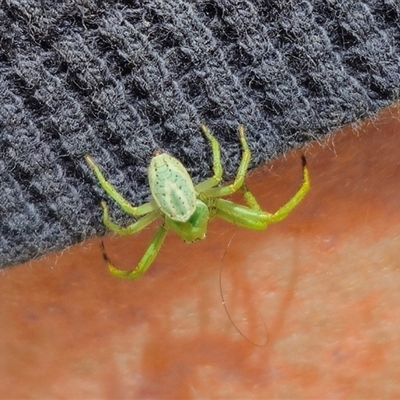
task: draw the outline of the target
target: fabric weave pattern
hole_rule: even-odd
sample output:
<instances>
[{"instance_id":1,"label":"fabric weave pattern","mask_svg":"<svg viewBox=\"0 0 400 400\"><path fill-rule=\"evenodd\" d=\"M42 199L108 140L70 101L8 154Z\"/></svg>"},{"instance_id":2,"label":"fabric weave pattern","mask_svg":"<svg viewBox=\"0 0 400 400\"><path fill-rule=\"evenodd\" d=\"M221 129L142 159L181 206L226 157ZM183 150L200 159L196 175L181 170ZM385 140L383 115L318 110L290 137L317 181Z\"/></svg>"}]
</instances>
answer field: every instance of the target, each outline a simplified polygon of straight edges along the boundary
<instances>
[{"instance_id":1,"label":"fabric weave pattern","mask_svg":"<svg viewBox=\"0 0 400 400\"><path fill-rule=\"evenodd\" d=\"M239 123L245 124L255 166L344 125L367 117L399 98L400 78L400 4L394 0L195 0L114 1L78 0L2 0L0 7L0 267L23 262L52 250L61 249L95 235L104 233L99 202L103 194L84 161L84 154L91 154L113 184L135 205L148 200L147 167L154 152L159 149L170 153L182 160L196 182L211 175L211 151L200 131L200 123L206 123L222 144L226 178L232 178L239 163L240 151L237 129ZM120 222L126 222L127 218L113 208Z\"/></svg>"}]
</instances>

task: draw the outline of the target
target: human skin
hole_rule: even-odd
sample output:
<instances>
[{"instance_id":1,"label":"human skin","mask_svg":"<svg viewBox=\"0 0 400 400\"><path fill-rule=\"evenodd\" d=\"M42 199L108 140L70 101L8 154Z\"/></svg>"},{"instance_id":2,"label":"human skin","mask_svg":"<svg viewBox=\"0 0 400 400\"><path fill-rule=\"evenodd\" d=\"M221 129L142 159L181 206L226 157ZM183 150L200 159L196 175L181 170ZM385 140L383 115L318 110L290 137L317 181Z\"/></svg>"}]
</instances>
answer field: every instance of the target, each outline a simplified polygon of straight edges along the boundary
<instances>
[{"instance_id":1,"label":"human skin","mask_svg":"<svg viewBox=\"0 0 400 400\"><path fill-rule=\"evenodd\" d=\"M400 398L400 180L400 105L382 112L373 120L335 134L322 145L314 143L304 150L311 175L312 188L306 198L288 218L262 232L247 231L216 219L210 223L206 240L188 245L173 234L169 234L154 264L139 281L123 281L110 276L102 258L98 238L61 252L0 272L0 398L94 398L98 399L227 398L253 399L268 398L340 398ZM246 182L265 211L273 212L288 200L300 186L302 177L300 154L296 152L251 172ZM119 268L131 269L140 258L155 232L156 225L132 237L109 236L104 240L108 255ZM222 303L219 285L220 276L225 305L234 324L246 338L240 335L230 320ZM241 201L239 193L232 198Z\"/></svg>"}]
</instances>

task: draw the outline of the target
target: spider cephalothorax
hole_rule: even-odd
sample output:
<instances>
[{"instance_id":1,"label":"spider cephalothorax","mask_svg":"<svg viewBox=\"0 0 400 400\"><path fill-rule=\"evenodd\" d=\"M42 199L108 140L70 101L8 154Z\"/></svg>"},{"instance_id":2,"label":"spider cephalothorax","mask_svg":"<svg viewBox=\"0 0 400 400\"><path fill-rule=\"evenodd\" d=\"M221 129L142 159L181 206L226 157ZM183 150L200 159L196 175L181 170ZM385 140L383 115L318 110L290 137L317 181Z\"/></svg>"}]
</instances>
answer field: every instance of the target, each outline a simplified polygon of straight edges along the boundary
<instances>
[{"instance_id":1,"label":"spider cephalothorax","mask_svg":"<svg viewBox=\"0 0 400 400\"><path fill-rule=\"evenodd\" d=\"M225 186L220 186L223 171L221 162L220 145L205 125L202 125L202 131L211 144L213 155L213 176L196 185L194 185L186 169L180 161L166 153L158 154L152 158L148 172L149 183L153 200L138 207L132 206L105 178L96 164L90 156L86 156L86 160L93 170L100 184L106 193L129 215L141 218L125 228L110 221L107 204L102 200L103 216L103 222L108 229L120 235L131 235L140 231L158 218L162 218L163 222L137 267L131 271L125 271L117 268L105 257L112 275L122 278L135 279L140 278L152 264L162 245L168 230L172 230L180 236L185 242L191 242L205 238L208 222L212 217L217 216L242 227L255 230L265 230L269 224L281 221L301 202L310 188L309 174L303 156L303 182L299 190L286 204L273 214L261 210L255 198L247 188L244 183L246 172L251 159L251 154L245 136L245 130L243 126L239 126L240 139L243 149L243 156L234 182ZM230 195L242 188L247 207L222 198Z\"/></svg>"}]
</instances>

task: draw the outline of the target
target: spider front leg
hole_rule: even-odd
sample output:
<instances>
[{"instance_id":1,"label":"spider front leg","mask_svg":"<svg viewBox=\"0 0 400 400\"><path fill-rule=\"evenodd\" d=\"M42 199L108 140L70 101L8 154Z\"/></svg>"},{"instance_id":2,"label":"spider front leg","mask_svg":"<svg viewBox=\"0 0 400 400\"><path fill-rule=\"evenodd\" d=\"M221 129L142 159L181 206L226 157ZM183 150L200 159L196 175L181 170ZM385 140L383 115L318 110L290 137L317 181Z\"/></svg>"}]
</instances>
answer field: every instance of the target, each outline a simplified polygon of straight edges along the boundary
<instances>
[{"instance_id":1,"label":"spider front leg","mask_svg":"<svg viewBox=\"0 0 400 400\"><path fill-rule=\"evenodd\" d=\"M125 279L136 280L140 278L149 268L155 259L165 239L167 232L166 226L162 225L157 232L145 253L137 266L134 270L129 271L121 270L114 266L110 261L106 253L103 244L102 247L103 253L103 257L106 262L110 272L114 277Z\"/></svg>"},{"instance_id":2,"label":"spider front leg","mask_svg":"<svg viewBox=\"0 0 400 400\"><path fill-rule=\"evenodd\" d=\"M256 199L252 193L248 190L246 183L244 183L241 189L242 189L244 198L246 202L249 206L252 209L261 211L261 207L259 205Z\"/></svg>"},{"instance_id":3,"label":"spider front leg","mask_svg":"<svg viewBox=\"0 0 400 400\"><path fill-rule=\"evenodd\" d=\"M216 185L221 181L223 169L222 168L219 142L214 137L206 126L202 125L202 131L211 143L213 152L213 164L214 176L201 183L196 186L197 193L206 192L205 197L224 196L231 194L241 188L247 204L253 209L261 210L261 209L252 193L248 190L244 182L249 163L251 159L251 154L245 136L245 129L243 125L239 125L239 134L243 149L243 155L235 182L230 186L222 188L213 188ZM214 189L212 190L208 190L212 188Z\"/></svg>"},{"instance_id":4,"label":"spider front leg","mask_svg":"<svg viewBox=\"0 0 400 400\"><path fill-rule=\"evenodd\" d=\"M222 169L220 147L219 142L215 138L210 132L206 125L202 125L201 128L203 132L206 137L210 142L212 147L213 157L213 168L214 176L196 185L195 188L198 193L204 192L204 191L213 187L220 183L222 178L222 174L223 170Z\"/></svg>"},{"instance_id":5,"label":"spider front leg","mask_svg":"<svg viewBox=\"0 0 400 400\"><path fill-rule=\"evenodd\" d=\"M224 199L215 199L213 203L215 207L215 215L220 217L236 225L250 229L257 230L265 230L269 224L279 222L288 216L300 203L304 198L310 189L310 180L305 158L302 156L303 170L303 182L300 188L292 198L287 203L272 214L261 210L253 195L245 188L245 198L250 207L243 206Z\"/></svg>"},{"instance_id":6,"label":"spider front leg","mask_svg":"<svg viewBox=\"0 0 400 400\"><path fill-rule=\"evenodd\" d=\"M242 187L244 183L246 174L251 158L251 154L245 135L245 129L243 125L239 125L238 131L239 129L240 140L242 145L243 151L242 159L234 182L228 186L212 188L209 189L204 192L205 196L212 198L222 197L227 196L232 194Z\"/></svg>"},{"instance_id":7,"label":"spider front leg","mask_svg":"<svg viewBox=\"0 0 400 400\"><path fill-rule=\"evenodd\" d=\"M271 216L270 222L273 223L279 222L287 217L293 209L297 207L297 206L304 198L310 189L311 187L310 179L305 156L302 155L303 179L303 183L299 190L285 205L280 208L273 214Z\"/></svg>"}]
</instances>

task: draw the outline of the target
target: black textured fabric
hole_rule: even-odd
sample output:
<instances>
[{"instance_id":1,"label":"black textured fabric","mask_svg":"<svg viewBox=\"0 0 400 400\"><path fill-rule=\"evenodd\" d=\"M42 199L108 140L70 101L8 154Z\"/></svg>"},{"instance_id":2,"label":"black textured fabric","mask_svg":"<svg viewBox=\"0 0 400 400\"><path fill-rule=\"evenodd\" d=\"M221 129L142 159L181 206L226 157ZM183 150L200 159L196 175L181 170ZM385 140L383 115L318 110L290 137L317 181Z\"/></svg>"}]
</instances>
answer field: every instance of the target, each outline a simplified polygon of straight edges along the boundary
<instances>
[{"instance_id":1,"label":"black textured fabric","mask_svg":"<svg viewBox=\"0 0 400 400\"><path fill-rule=\"evenodd\" d=\"M343 125L369 116L398 98L400 85L400 6L398 0L156 0L152 1L38 0L0 0L0 266L16 264L53 250L62 248L103 232L99 202L103 194L84 160L84 154L91 154L107 176L133 204L140 204L148 198L147 167L154 152L159 149L169 152L183 161L196 182L211 175L211 155L209 144L200 133L200 123L206 123L221 142L226 176L231 179L239 163L240 151L237 129L239 122L246 126L254 166ZM128 221L116 208L111 209L120 221Z\"/></svg>"}]
</instances>

